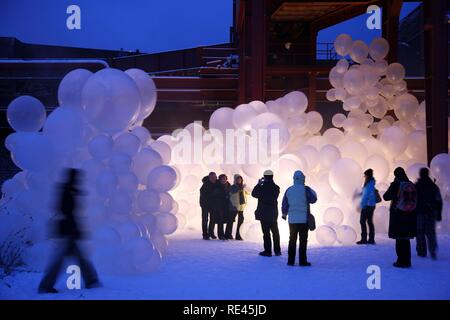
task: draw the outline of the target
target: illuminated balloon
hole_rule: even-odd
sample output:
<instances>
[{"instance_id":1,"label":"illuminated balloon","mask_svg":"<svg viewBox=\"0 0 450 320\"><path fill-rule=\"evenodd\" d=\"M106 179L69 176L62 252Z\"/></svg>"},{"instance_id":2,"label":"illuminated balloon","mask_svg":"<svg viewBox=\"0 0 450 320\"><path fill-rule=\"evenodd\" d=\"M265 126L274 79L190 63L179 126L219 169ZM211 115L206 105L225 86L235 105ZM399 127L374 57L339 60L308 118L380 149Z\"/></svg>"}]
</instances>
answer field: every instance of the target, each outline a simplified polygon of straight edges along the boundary
<instances>
[{"instance_id":1,"label":"illuminated balloon","mask_svg":"<svg viewBox=\"0 0 450 320\"><path fill-rule=\"evenodd\" d=\"M42 127L46 119L46 112L44 107L42 103L37 99L33 97L29 96L20 96L12 101L7 108L7 114L6 114L8 122L13 129L19 132L21 131L28 132L34 132L39 131Z\"/></svg>"}]
</instances>

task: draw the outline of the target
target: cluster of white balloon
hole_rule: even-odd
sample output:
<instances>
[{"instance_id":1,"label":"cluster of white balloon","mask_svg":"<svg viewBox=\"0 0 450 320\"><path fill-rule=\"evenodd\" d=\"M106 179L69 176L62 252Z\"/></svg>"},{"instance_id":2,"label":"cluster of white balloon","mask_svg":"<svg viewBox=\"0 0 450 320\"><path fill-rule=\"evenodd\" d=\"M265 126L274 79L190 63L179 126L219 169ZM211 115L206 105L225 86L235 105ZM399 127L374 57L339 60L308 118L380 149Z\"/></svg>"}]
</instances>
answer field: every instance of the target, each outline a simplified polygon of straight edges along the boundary
<instances>
[{"instance_id":1,"label":"cluster of white balloon","mask_svg":"<svg viewBox=\"0 0 450 320\"><path fill-rule=\"evenodd\" d=\"M295 91L273 101L255 101L232 108L219 108L211 116L208 131L197 123L192 123L170 135L163 135L155 141L141 123L153 111L156 101L156 90L152 80L143 70L131 69L124 72L109 68L94 73L79 69L68 73L60 84L58 91L59 106L46 118L45 109L38 100L27 96L18 97L7 107L8 122L16 132L7 137L5 142L13 160L23 171L4 183L2 188L12 223L2 223L2 228L9 225L31 224L29 237L35 245L27 251L28 261L37 262L45 249L43 227L50 215L49 205L52 201L52 186L60 180L59 171L66 166L85 169L89 194L84 211L93 233L94 256L97 265L130 272L142 272L156 269L167 246L166 235L185 227L200 228L199 190L202 178L210 171L227 174L230 178L237 173L243 177L248 189L253 187L264 170L270 168L275 171L275 179L283 191L291 184L294 171L300 169L306 174L308 184L317 191L319 200L312 208L319 225L312 240L322 245L351 244L356 240L360 222L355 193L363 184L363 171L368 168L374 169L378 189L382 192L387 189L394 167L404 167L412 181L417 178L419 169L426 166L425 104L408 93L402 65L395 63L389 64L384 60L389 50L387 42L381 38L374 39L369 46L344 34L335 39L336 52L343 57L331 71L329 77L332 88L326 94L330 101L340 100L348 114L338 113L332 119L333 127L322 132L323 118L317 111L306 112L308 101L303 92ZM200 139L201 151L216 149L226 151L225 142L215 139L211 128L223 132L227 129L240 129L248 132L252 129L278 129L280 141L271 152L277 155L272 163L224 163L222 155L204 158L200 162L178 163L171 157L178 140L173 137L187 131L195 139ZM445 198L443 227L450 229L450 155L441 153L432 160L430 168ZM260 226L252 217L257 201L249 196L245 221L241 231L247 240L261 241ZM387 233L388 217L388 203L381 203L374 212L377 232ZM287 239L287 228L281 227L282 238ZM396 118L386 113L392 109ZM192 133L200 131L200 138Z\"/></svg>"},{"instance_id":2,"label":"cluster of white balloon","mask_svg":"<svg viewBox=\"0 0 450 320\"><path fill-rule=\"evenodd\" d=\"M200 226L200 216L198 212L198 190L202 176L209 171L223 172L230 177L237 173L241 174L250 189L265 170L270 167L275 170L275 179L284 191L292 182L293 171L300 169L306 174L308 184L318 192L319 201L312 207L320 225L315 233L317 242L322 245L351 244L356 240L359 227L358 199L354 197L355 191L362 187L364 169L373 168L378 188L382 194L393 179L393 170L398 166L405 168L411 180L417 179L419 169L426 166L425 101L419 104L416 97L408 93L404 67L398 63L388 64L385 59L389 50L387 40L376 37L368 47L362 40L353 41L347 34L340 34L334 44L336 51L342 57L330 71L329 78L332 88L325 94L330 101L340 100L348 114L338 113L332 117L333 127L320 134L323 124L322 116L316 111L306 112L308 101L302 92L294 91L274 101L261 102L255 101L232 108L218 108L209 119L209 128L224 131L228 129L279 129L280 140L277 161L268 166L248 163L231 165L222 163L220 157L215 165L208 164L176 165L182 175L181 185L188 188L175 190L176 199L183 208L182 212L188 217L188 224L194 227ZM441 153L431 161L431 171L446 198L443 225L447 226L450 219L450 155ZM251 214L256 206L256 201L250 197L247 210L246 221L243 226L246 239L260 241L260 228ZM377 232L386 233L388 225L388 204L383 202L376 208L375 221ZM183 129L192 133L198 124L192 123ZM216 143L222 148L221 142L213 141L208 144L202 144L204 148ZM169 135L160 138L171 145ZM282 236L287 237L287 228L282 228ZM211 133L202 127L203 137ZM395 116L387 113L392 109Z\"/></svg>"},{"instance_id":3,"label":"cluster of white balloon","mask_svg":"<svg viewBox=\"0 0 450 320\"><path fill-rule=\"evenodd\" d=\"M41 102L30 96L21 96L11 102L7 110L7 117L10 125L16 131L7 137L5 143L14 163L23 170L2 185L2 192L10 214L2 219L11 219L11 224L2 221L3 228L15 228L28 225L28 238L34 245L25 252L25 259L29 264L42 266L40 257L48 250L48 242L44 242L46 235L46 224L53 214L52 205L57 194L53 189L61 179L62 169L68 167L80 168L85 171L85 188L88 192L84 206L86 226L91 233L94 258L97 265L105 270L124 272L144 272L155 270L161 264L161 255L167 248L166 236L177 230L178 220L176 216L177 206L169 192L179 181L177 173L170 165L170 148L163 142L153 140L148 130L142 126L143 120L151 114L156 104L157 93L153 80L143 70L131 69L124 72L113 68L107 68L94 73L84 69L73 70L64 77L58 88L59 106L46 117L45 109ZM8 231L2 229L0 233L4 236Z\"/></svg>"}]
</instances>

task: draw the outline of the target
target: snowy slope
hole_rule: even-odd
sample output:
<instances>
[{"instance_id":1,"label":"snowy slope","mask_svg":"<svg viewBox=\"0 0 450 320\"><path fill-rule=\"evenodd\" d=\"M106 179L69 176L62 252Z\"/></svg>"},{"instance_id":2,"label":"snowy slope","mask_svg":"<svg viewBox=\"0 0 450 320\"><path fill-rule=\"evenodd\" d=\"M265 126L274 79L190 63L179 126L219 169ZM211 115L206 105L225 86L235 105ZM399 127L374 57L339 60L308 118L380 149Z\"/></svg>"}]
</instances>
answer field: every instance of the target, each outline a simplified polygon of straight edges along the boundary
<instances>
[{"instance_id":1,"label":"snowy slope","mask_svg":"<svg viewBox=\"0 0 450 320\"><path fill-rule=\"evenodd\" d=\"M21 272L0 280L0 299L450 299L450 237L442 235L439 239L440 249L438 261L416 257L413 244L413 268L406 270L394 269L391 264L395 259L394 240L378 237L376 246L356 246L312 247L309 251L309 259L313 264L312 268L286 267L287 243L282 246L283 253L281 257L264 258L256 255L262 248L260 243L229 241L204 241L199 239L197 232L187 231L172 236L163 266L159 272L142 276L102 276L103 288L88 290L69 290L65 288L66 274L62 275L56 287L62 291L56 295L38 295L35 290L42 274ZM374 264L381 267L381 290L368 290L366 284L367 277L366 268Z\"/></svg>"}]
</instances>

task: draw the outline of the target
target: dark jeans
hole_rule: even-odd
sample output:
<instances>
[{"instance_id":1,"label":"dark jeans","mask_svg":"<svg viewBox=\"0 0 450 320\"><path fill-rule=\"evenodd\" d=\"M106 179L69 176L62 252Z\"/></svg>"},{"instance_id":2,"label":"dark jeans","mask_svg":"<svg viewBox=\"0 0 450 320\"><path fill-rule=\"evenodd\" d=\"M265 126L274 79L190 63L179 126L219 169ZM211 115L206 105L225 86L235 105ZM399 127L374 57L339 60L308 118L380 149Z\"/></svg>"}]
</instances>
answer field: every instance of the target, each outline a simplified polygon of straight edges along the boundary
<instances>
[{"instance_id":1,"label":"dark jeans","mask_svg":"<svg viewBox=\"0 0 450 320\"><path fill-rule=\"evenodd\" d=\"M281 253L280 242L280 237L278 227L276 219L275 221L261 221L261 225L263 234L264 246L264 251L267 253L272 253L272 249L271 232L272 234L274 250L275 253Z\"/></svg>"},{"instance_id":2,"label":"dark jeans","mask_svg":"<svg viewBox=\"0 0 450 320\"><path fill-rule=\"evenodd\" d=\"M375 208L375 206L365 206L361 211L360 223L361 225L361 240L363 241L367 241L367 231L366 222L369 227L369 241L374 241L375 235L375 230L373 222L373 216Z\"/></svg>"},{"instance_id":3,"label":"dark jeans","mask_svg":"<svg viewBox=\"0 0 450 320\"><path fill-rule=\"evenodd\" d=\"M237 213L237 211L233 211L228 213L227 221L225 231L225 237L228 238L232 238L232 232L233 226Z\"/></svg>"},{"instance_id":4,"label":"dark jeans","mask_svg":"<svg viewBox=\"0 0 450 320\"><path fill-rule=\"evenodd\" d=\"M410 240L408 239L396 239L396 251L398 259L397 258L397 263L408 266L412 265L411 264L411 253Z\"/></svg>"},{"instance_id":5,"label":"dark jeans","mask_svg":"<svg viewBox=\"0 0 450 320\"><path fill-rule=\"evenodd\" d=\"M437 244L435 228L435 220L432 216L425 214L417 214L417 225L416 248L417 254L420 256L427 256L427 244L428 246L428 250L433 257L436 254Z\"/></svg>"},{"instance_id":6,"label":"dark jeans","mask_svg":"<svg viewBox=\"0 0 450 320\"><path fill-rule=\"evenodd\" d=\"M203 237L213 235L214 231L214 224L212 221L212 217L211 213L209 209L205 207L202 207L202 233ZM209 216L209 220L208 222L208 218Z\"/></svg>"},{"instance_id":7,"label":"dark jeans","mask_svg":"<svg viewBox=\"0 0 450 320\"><path fill-rule=\"evenodd\" d=\"M85 284L91 284L98 281L97 273L94 267L88 259L84 255L80 249L78 245L74 239L68 239L66 240L61 240L65 242L61 246L60 251L57 255L55 259L51 262L39 286L41 288L52 288L56 281L59 273L64 261L65 257L69 256L73 256L77 258L83 279Z\"/></svg>"},{"instance_id":8,"label":"dark jeans","mask_svg":"<svg viewBox=\"0 0 450 320\"><path fill-rule=\"evenodd\" d=\"M299 238L299 260L300 264L307 262L307 253L306 255L307 250L308 228L308 223L296 223L294 224L289 224L290 236L289 235L288 258L288 264L295 264L296 247L297 243L297 238Z\"/></svg>"},{"instance_id":9,"label":"dark jeans","mask_svg":"<svg viewBox=\"0 0 450 320\"><path fill-rule=\"evenodd\" d=\"M244 218L243 211L238 211L238 218L236 232L236 237L240 237L241 236L240 233L240 228L244 221Z\"/></svg>"}]
</instances>

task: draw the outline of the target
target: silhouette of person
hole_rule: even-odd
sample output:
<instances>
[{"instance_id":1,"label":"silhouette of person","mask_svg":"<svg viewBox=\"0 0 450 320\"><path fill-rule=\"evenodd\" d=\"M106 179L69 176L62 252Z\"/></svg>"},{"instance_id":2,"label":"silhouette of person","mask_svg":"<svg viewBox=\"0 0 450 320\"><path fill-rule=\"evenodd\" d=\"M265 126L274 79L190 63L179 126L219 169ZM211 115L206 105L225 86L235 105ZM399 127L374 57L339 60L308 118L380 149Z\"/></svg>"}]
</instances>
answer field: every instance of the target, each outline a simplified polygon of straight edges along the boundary
<instances>
[{"instance_id":1,"label":"silhouette of person","mask_svg":"<svg viewBox=\"0 0 450 320\"><path fill-rule=\"evenodd\" d=\"M78 245L77 241L83 239L83 235L79 227L77 220L77 212L79 205L78 197L84 193L80 188L82 171L70 168L66 170L66 181L61 185L60 196L57 203L56 210L59 218L54 235L59 239L59 248L53 260L51 260L47 270L40 283L38 293L57 293L58 291L53 287L66 257L73 256L77 258L81 272L86 288L92 288L100 286L97 273L93 266L83 253Z\"/></svg>"}]
</instances>

